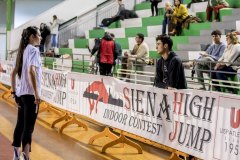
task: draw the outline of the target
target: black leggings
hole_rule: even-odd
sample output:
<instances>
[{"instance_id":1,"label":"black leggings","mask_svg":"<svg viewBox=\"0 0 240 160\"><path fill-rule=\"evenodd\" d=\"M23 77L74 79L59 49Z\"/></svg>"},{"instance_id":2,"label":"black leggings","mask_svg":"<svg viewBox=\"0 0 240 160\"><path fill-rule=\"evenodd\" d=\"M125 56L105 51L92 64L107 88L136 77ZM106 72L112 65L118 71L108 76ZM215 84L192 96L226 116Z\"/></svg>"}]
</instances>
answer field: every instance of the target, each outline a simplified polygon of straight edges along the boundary
<instances>
[{"instance_id":1,"label":"black leggings","mask_svg":"<svg viewBox=\"0 0 240 160\"><path fill-rule=\"evenodd\" d=\"M151 6L152 16L154 16L154 9L155 7L156 16L158 16L158 3L160 2L151 2Z\"/></svg>"},{"instance_id":2,"label":"black leggings","mask_svg":"<svg viewBox=\"0 0 240 160\"><path fill-rule=\"evenodd\" d=\"M38 112L38 108L34 102L35 101L35 97L32 95L24 95L20 97L19 104L18 112L17 123L15 128L13 137L13 141L12 145L15 147L20 147L22 142L22 149L24 150L25 147L28 143L31 147L32 135Z\"/></svg>"}]
</instances>

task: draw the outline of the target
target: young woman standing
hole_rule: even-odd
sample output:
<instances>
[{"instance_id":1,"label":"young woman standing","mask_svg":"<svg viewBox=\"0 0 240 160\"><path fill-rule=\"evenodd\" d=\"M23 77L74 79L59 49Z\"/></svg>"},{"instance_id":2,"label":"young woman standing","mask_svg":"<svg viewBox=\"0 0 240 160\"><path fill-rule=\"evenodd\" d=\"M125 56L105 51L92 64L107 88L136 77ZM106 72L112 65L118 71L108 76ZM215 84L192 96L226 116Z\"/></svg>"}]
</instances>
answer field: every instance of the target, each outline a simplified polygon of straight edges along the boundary
<instances>
[{"instance_id":1,"label":"young woman standing","mask_svg":"<svg viewBox=\"0 0 240 160\"><path fill-rule=\"evenodd\" d=\"M38 106L40 102L40 97L39 99L41 81L42 71L41 61L39 49L35 46L40 46L41 37L39 29L36 27L32 26L23 30L19 48L18 51L15 68L13 70L11 77L12 93L15 98L15 100L18 105L18 112L17 123L15 128L13 137L14 155L13 160L20 160L20 147L22 143L22 155L24 160L29 160L29 154L31 147L32 135L38 112ZM18 87L16 87L16 75L19 80L18 83Z\"/></svg>"}]
</instances>

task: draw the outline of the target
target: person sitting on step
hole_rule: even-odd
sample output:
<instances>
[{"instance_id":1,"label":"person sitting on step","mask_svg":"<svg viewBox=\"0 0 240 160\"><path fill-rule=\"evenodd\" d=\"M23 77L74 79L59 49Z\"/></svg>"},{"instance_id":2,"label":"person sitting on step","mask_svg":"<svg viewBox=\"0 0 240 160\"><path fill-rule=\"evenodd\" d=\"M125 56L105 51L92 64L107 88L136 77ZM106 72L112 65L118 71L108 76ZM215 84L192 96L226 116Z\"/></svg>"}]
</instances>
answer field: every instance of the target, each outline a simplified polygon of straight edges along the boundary
<instances>
[{"instance_id":1,"label":"person sitting on step","mask_svg":"<svg viewBox=\"0 0 240 160\"><path fill-rule=\"evenodd\" d=\"M179 0L174 0L175 9L174 10L173 14L171 14L171 24L173 29L170 33L169 31L169 35L175 35L177 34L177 30L181 30L181 25L189 16L187 8L186 9L185 5L181 4L181 1Z\"/></svg>"},{"instance_id":2,"label":"person sitting on step","mask_svg":"<svg viewBox=\"0 0 240 160\"><path fill-rule=\"evenodd\" d=\"M212 13L213 10L214 12L214 19L213 21L215 22L219 20L219 11L220 9L228 7L230 5L224 0L208 0L208 3L206 11L207 17L207 21L211 21Z\"/></svg>"}]
</instances>

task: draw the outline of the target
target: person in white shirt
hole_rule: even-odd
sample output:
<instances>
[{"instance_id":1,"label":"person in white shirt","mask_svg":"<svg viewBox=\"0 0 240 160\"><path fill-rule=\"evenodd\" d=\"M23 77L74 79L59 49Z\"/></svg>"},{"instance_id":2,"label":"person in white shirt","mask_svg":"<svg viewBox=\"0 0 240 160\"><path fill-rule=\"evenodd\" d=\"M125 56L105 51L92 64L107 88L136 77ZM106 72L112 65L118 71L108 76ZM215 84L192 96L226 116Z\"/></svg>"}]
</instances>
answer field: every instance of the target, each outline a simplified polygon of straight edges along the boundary
<instances>
[{"instance_id":1,"label":"person in white shirt","mask_svg":"<svg viewBox=\"0 0 240 160\"><path fill-rule=\"evenodd\" d=\"M60 22L60 21L55 14L54 16L53 14L53 20L54 21L50 22L51 27L50 25L51 31L51 46L53 49L58 46L58 30Z\"/></svg>"},{"instance_id":2,"label":"person in white shirt","mask_svg":"<svg viewBox=\"0 0 240 160\"><path fill-rule=\"evenodd\" d=\"M229 76L233 76L235 75L237 71L233 66L234 66L233 63L236 63L237 60L240 56L240 44L236 33L235 32L231 32L226 35L227 45L227 46L222 56L218 61L218 62L214 68L215 71L219 71L217 72L213 72L212 75L212 79L218 79L227 81ZM218 91L220 91L220 87L216 86L215 89ZM227 83L222 83L225 85L230 85ZM232 90L230 87L229 91L232 92ZM222 73L224 72L229 72L227 73ZM212 81L214 82L212 83L218 83L216 82Z\"/></svg>"},{"instance_id":3,"label":"person in white shirt","mask_svg":"<svg viewBox=\"0 0 240 160\"><path fill-rule=\"evenodd\" d=\"M39 48L35 47L40 45L41 37L40 31L36 26L32 26L23 30L23 31L19 47L15 66L12 72L11 77L11 81L12 93L18 106L18 112L17 123L14 132L13 139L14 153L13 160L20 160L20 147L22 143L22 152L23 160L29 160L29 153L31 149L32 134L34 129L35 124L38 112L38 106L40 103L40 91L42 75L42 68ZM16 75L19 79L18 86L16 86Z\"/></svg>"}]
</instances>

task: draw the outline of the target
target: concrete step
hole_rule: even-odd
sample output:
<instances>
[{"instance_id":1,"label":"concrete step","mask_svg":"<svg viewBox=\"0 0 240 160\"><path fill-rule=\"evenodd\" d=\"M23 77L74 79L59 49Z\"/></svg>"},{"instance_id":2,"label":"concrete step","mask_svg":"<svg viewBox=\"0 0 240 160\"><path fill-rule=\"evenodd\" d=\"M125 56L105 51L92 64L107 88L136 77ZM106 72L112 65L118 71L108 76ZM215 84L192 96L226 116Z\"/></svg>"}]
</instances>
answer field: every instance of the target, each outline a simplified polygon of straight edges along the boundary
<instances>
[{"instance_id":1,"label":"concrete step","mask_svg":"<svg viewBox=\"0 0 240 160\"><path fill-rule=\"evenodd\" d=\"M210 35L196 36L189 36L189 42L192 44L205 44L212 43L211 33Z\"/></svg>"},{"instance_id":2,"label":"concrete step","mask_svg":"<svg viewBox=\"0 0 240 160\"><path fill-rule=\"evenodd\" d=\"M201 30L200 32L200 36L207 36L211 35L211 34L213 30ZM225 29L219 29L223 35L224 33L225 35Z\"/></svg>"},{"instance_id":3,"label":"concrete step","mask_svg":"<svg viewBox=\"0 0 240 160\"><path fill-rule=\"evenodd\" d=\"M232 14L233 16L238 15L240 15L240 9L238 8L234 8L232 12Z\"/></svg>"},{"instance_id":4,"label":"concrete step","mask_svg":"<svg viewBox=\"0 0 240 160\"><path fill-rule=\"evenodd\" d=\"M180 51L197 51L201 50L201 45L199 44L178 44L177 46L177 50Z\"/></svg>"},{"instance_id":5,"label":"concrete step","mask_svg":"<svg viewBox=\"0 0 240 160\"><path fill-rule=\"evenodd\" d=\"M226 34L225 30L229 30L236 29L234 30L240 29L240 21L229 21L225 22L215 22L211 23L211 29L204 29L200 30L200 36L207 36L211 35L211 33L212 31L217 29L221 31L223 33L221 34ZM239 22L239 26L238 24Z\"/></svg>"},{"instance_id":6,"label":"concrete step","mask_svg":"<svg viewBox=\"0 0 240 160\"><path fill-rule=\"evenodd\" d=\"M225 29L236 29L236 21L231 21L227 22L213 22L211 25L211 29L215 30L216 29L220 30Z\"/></svg>"},{"instance_id":7,"label":"concrete step","mask_svg":"<svg viewBox=\"0 0 240 160\"><path fill-rule=\"evenodd\" d=\"M186 51L175 51L176 54L183 60L188 60L189 59L188 52Z\"/></svg>"},{"instance_id":8,"label":"concrete step","mask_svg":"<svg viewBox=\"0 0 240 160\"><path fill-rule=\"evenodd\" d=\"M202 2L198 3L192 3L191 6L190 10L193 12L205 12L207 7L207 2Z\"/></svg>"},{"instance_id":9,"label":"concrete step","mask_svg":"<svg viewBox=\"0 0 240 160\"><path fill-rule=\"evenodd\" d=\"M240 20L240 14L233 16L223 16L222 19L223 22L236 21Z\"/></svg>"}]
</instances>

